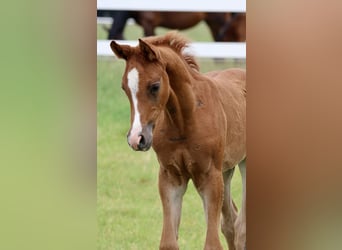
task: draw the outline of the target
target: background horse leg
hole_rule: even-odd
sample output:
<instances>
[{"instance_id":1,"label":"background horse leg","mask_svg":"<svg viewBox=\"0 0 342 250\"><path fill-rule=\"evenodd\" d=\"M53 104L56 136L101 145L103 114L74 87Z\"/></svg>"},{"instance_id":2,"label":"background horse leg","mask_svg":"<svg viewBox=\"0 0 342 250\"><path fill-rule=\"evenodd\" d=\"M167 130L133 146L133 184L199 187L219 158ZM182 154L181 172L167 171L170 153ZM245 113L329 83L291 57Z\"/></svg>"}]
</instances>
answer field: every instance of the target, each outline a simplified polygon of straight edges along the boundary
<instances>
[{"instance_id":1,"label":"background horse leg","mask_svg":"<svg viewBox=\"0 0 342 250\"><path fill-rule=\"evenodd\" d=\"M222 207L223 197L223 183L222 172L213 165L210 170L197 178L193 180L197 190L201 196L203 203L207 225L207 229L206 240L204 250L223 250L222 246L219 239L219 232L220 216Z\"/></svg>"},{"instance_id":2,"label":"background horse leg","mask_svg":"<svg viewBox=\"0 0 342 250\"><path fill-rule=\"evenodd\" d=\"M211 32L212 36L215 41L223 41L223 36L220 36L220 31L225 24L229 14L227 13L206 13L206 16L205 21L207 24Z\"/></svg>"},{"instance_id":3,"label":"background horse leg","mask_svg":"<svg viewBox=\"0 0 342 250\"><path fill-rule=\"evenodd\" d=\"M131 14L130 13L129 11L116 11L112 13L113 23L109 31L108 35L108 39L117 39L122 40L124 39L123 34L126 23Z\"/></svg>"},{"instance_id":4,"label":"background horse leg","mask_svg":"<svg viewBox=\"0 0 342 250\"><path fill-rule=\"evenodd\" d=\"M138 24L140 24L142 27L144 32L144 36L154 36L155 34L154 30L158 25L158 24L160 21L160 14L157 12L139 12L137 20Z\"/></svg>"},{"instance_id":5,"label":"background horse leg","mask_svg":"<svg viewBox=\"0 0 342 250\"><path fill-rule=\"evenodd\" d=\"M234 239L235 230L234 229L234 224L236 220L238 212L231 195L231 182L235 168L235 167L223 173L224 183L224 198L223 202L222 213L221 230L225 237L230 250L235 250Z\"/></svg>"},{"instance_id":6,"label":"background horse leg","mask_svg":"<svg viewBox=\"0 0 342 250\"><path fill-rule=\"evenodd\" d=\"M183 196L186 190L187 186L188 180L185 180L178 176L172 176L172 174L165 169L160 169L159 176L159 191L162 203L163 209L163 227L161 239L160 244L160 249L177 250L179 249L177 241L178 237L178 231L180 222L182 202Z\"/></svg>"},{"instance_id":7,"label":"background horse leg","mask_svg":"<svg viewBox=\"0 0 342 250\"><path fill-rule=\"evenodd\" d=\"M246 160L244 159L243 161L239 163L239 167L242 179L243 191L242 203L241 210L235 223L235 242L236 250L242 250L246 249Z\"/></svg>"}]
</instances>

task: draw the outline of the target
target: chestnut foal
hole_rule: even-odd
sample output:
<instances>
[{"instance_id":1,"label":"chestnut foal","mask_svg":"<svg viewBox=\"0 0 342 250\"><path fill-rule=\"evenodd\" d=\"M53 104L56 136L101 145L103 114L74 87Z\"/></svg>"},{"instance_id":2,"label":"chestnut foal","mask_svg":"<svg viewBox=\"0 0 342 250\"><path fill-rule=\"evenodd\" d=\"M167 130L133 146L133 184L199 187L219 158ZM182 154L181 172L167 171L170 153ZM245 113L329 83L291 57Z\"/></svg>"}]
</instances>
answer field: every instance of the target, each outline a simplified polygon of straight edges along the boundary
<instances>
[{"instance_id":1,"label":"chestnut foal","mask_svg":"<svg viewBox=\"0 0 342 250\"><path fill-rule=\"evenodd\" d=\"M131 127L127 135L128 143L134 150L147 151L152 146L157 155L160 166L159 177L159 191L163 208L163 227L160 244L160 249L179 249L177 241L181 215L182 199L187 187L188 181L192 180L203 202L207 226L206 239L204 249L223 249L219 239L220 216L222 212L221 228L230 249L245 249L246 235L245 223L246 217L246 184L245 180L246 136L246 80L245 71L240 69L231 69L200 74L197 64L192 56L183 52L189 42L176 32L170 32L163 36L151 37L140 39L138 46L119 45L115 41L111 41L111 48L118 57L126 60L126 67L122 80L122 87L129 99L131 107ZM243 180L243 201L242 208L239 215L231 196L231 190L230 185L234 170L238 163Z\"/></svg>"}]
</instances>

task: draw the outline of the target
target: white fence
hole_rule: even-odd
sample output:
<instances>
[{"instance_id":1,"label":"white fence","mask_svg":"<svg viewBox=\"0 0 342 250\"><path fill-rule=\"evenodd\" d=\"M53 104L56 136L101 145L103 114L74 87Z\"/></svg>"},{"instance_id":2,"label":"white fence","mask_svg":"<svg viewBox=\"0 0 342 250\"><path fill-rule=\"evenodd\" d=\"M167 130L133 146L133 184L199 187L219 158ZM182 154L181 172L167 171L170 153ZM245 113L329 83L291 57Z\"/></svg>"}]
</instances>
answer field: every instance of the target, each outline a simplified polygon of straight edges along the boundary
<instances>
[{"instance_id":1,"label":"white fence","mask_svg":"<svg viewBox=\"0 0 342 250\"><path fill-rule=\"evenodd\" d=\"M123 1L113 0L97 0L97 10L120 10L155 11L194 11L217 12L246 12L246 0L164 0L157 1L153 0L127 0ZM246 43L216 42L195 42L190 45L190 49L196 57L213 58L246 58ZM110 48L110 40L97 40L97 55L100 56L115 56L114 55ZM135 41L118 41L118 43L135 46L138 43Z\"/></svg>"}]
</instances>

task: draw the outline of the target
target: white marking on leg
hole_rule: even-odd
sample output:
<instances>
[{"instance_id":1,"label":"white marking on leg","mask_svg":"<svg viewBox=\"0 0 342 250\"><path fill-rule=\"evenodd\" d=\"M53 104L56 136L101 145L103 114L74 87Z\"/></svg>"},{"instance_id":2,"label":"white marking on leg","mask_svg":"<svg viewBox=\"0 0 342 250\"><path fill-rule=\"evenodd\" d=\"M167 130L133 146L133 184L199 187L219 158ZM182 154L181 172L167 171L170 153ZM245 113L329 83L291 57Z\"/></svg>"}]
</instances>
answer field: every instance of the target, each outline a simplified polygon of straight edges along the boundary
<instances>
[{"instance_id":1,"label":"white marking on leg","mask_svg":"<svg viewBox=\"0 0 342 250\"><path fill-rule=\"evenodd\" d=\"M175 187L169 191L171 208L171 214L173 226L175 231L176 237L178 236L179 224L180 224L181 212L183 196L186 190L187 185L185 184Z\"/></svg>"},{"instance_id":2,"label":"white marking on leg","mask_svg":"<svg viewBox=\"0 0 342 250\"><path fill-rule=\"evenodd\" d=\"M133 104L134 112L134 119L129 138L129 144L135 148L136 148L139 143L140 137L139 133L141 133L142 129L140 118L140 114L138 109L138 105L137 94L139 90L139 74L136 68L132 68L134 69L130 70L127 76L128 82L128 86L130 90Z\"/></svg>"}]
</instances>

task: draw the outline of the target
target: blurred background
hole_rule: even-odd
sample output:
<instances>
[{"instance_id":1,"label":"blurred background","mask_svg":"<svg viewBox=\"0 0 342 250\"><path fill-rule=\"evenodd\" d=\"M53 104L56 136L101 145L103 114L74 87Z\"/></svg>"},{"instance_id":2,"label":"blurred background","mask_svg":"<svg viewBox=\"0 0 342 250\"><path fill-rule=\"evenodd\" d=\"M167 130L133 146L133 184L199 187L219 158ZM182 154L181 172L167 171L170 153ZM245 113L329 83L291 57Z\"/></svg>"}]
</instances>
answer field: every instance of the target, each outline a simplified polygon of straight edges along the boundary
<instances>
[{"instance_id":1,"label":"blurred background","mask_svg":"<svg viewBox=\"0 0 342 250\"><path fill-rule=\"evenodd\" d=\"M113 147L113 140L121 142L128 128L127 101L116 84L121 76L124 63L112 57L97 57L97 39L108 39L105 32L101 38L96 33L101 30L96 21L97 1L53 1L33 0L29 1L5 1L2 6L1 25L0 124L0 188L1 205L0 210L0 249L70 249L131 249L117 247L114 242L123 242L117 227L107 225L118 223L114 218L113 211L131 218L132 236L140 236L140 241L157 242L159 237L160 202L156 192L155 174L158 166L145 164L154 161L153 154L140 154L142 165L123 165L124 162L133 162L138 155L131 156L127 146L122 147L128 152L117 155L119 145ZM341 145L342 132L341 99L342 87L341 82L342 28L341 1L276 1L260 0L247 2L247 80L248 84L247 111L247 190L247 248L266 250L302 250L341 249L342 216L341 187L342 168ZM117 202L124 196L119 187L124 174L128 174L129 183L148 183L139 187L150 187L149 198L143 195L147 190L130 192L137 202L144 201L153 205L155 214L145 218L145 229L151 225L153 233L141 233L141 223L134 220L142 215L131 208L137 204ZM198 208L194 221L188 221L183 225L203 225L202 205L198 201L198 196L189 189L184 204ZM184 207L183 219L191 217L194 211ZM185 241L200 242L201 238L191 238L192 226ZM121 110L114 107L118 102L125 103ZM126 124L115 122L121 114ZM144 248L131 245L132 250ZM96 182L109 184L100 187ZM98 143L107 145L97 149ZM113 221L102 221L106 216ZM191 250L200 248L182 247ZM101 98L107 92L107 98Z\"/></svg>"},{"instance_id":2,"label":"blurred background","mask_svg":"<svg viewBox=\"0 0 342 250\"><path fill-rule=\"evenodd\" d=\"M148 6L140 1L131 1L126 4L104 1L98 1L97 8L97 53L98 57L109 56L114 56L108 45L110 39L121 40L126 40L123 43L134 45L137 39L146 36L165 34L169 30L178 30L192 41L191 47L194 55L202 60L212 61L212 59L220 60L221 63L231 63L229 64L222 64L221 67L233 66L245 67L246 51L246 5L245 1L233 2L218 1L209 3L204 1L200 4L194 1L182 2L162 2ZM220 67L216 62L215 68Z\"/></svg>"}]
</instances>

